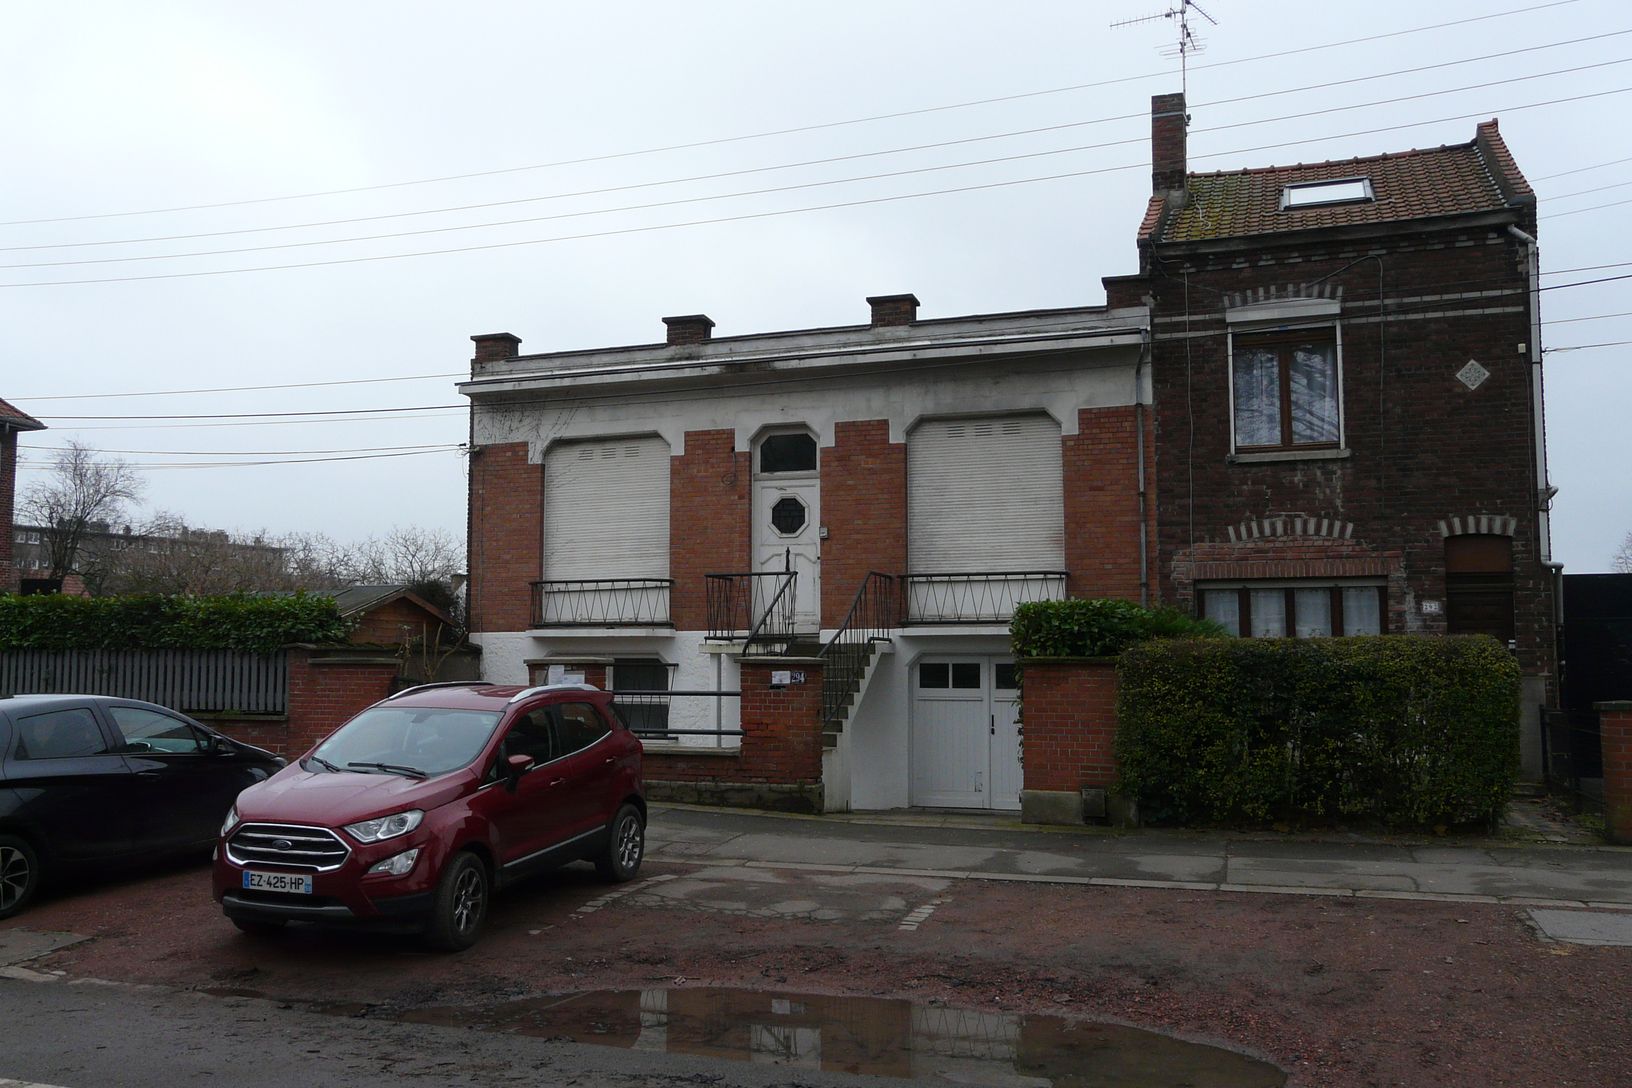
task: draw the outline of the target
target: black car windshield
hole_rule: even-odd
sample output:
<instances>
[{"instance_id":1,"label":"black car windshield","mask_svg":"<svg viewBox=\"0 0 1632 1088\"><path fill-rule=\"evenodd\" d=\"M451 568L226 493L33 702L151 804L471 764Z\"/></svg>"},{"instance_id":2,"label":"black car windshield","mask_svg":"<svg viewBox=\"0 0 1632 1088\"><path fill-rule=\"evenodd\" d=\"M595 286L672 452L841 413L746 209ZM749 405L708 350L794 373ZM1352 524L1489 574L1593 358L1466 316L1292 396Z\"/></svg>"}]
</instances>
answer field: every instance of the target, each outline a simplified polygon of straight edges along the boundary
<instances>
[{"instance_id":1,"label":"black car windshield","mask_svg":"<svg viewBox=\"0 0 1632 1088\"><path fill-rule=\"evenodd\" d=\"M308 769L343 770L354 764L374 764L374 768L349 767L367 773L397 773L384 768L412 769L430 777L468 766L481 751L501 717L500 713L438 708L381 706L364 711L315 749Z\"/></svg>"}]
</instances>

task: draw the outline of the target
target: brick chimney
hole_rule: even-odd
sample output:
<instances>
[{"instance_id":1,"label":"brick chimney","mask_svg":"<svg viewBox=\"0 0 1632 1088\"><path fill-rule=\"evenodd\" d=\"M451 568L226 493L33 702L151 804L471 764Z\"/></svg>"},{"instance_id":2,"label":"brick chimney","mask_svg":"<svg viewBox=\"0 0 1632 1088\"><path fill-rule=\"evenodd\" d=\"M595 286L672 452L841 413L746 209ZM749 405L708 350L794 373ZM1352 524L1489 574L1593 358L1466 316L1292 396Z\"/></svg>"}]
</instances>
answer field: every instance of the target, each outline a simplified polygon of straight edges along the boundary
<instances>
[{"instance_id":1,"label":"brick chimney","mask_svg":"<svg viewBox=\"0 0 1632 1088\"><path fill-rule=\"evenodd\" d=\"M711 337L711 331L715 324L708 316L700 314L664 317L662 320L667 327L667 344L671 346L707 342Z\"/></svg>"},{"instance_id":2,"label":"brick chimney","mask_svg":"<svg viewBox=\"0 0 1632 1088\"><path fill-rule=\"evenodd\" d=\"M920 303L914 294L904 294L877 296L869 296L866 300L871 308L870 324L873 328L910 325L916 321L917 309Z\"/></svg>"},{"instance_id":3,"label":"brick chimney","mask_svg":"<svg viewBox=\"0 0 1632 1088\"><path fill-rule=\"evenodd\" d=\"M1156 95L1152 97L1152 138L1151 143L1152 165L1152 190L1154 195L1163 195L1184 190L1187 171L1187 129L1188 119L1184 95L1180 93Z\"/></svg>"},{"instance_id":4,"label":"brick chimney","mask_svg":"<svg viewBox=\"0 0 1632 1088\"><path fill-rule=\"evenodd\" d=\"M507 332L475 335L470 338L476 346L473 362L479 363L518 357L521 339Z\"/></svg>"}]
</instances>

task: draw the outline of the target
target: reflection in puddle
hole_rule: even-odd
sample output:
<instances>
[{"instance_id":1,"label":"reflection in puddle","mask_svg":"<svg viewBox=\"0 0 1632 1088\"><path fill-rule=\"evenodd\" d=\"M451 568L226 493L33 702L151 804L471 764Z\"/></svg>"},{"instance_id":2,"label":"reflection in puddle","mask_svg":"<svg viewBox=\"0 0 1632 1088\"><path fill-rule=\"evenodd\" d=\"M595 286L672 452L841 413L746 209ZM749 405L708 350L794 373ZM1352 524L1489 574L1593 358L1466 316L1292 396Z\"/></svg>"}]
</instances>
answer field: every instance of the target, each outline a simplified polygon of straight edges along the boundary
<instances>
[{"instance_id":1,"label":"reflection in puddle","mask_svg":"<svg viewBox=\"0 0 1632 1088\"><path fill-rule=\"evenodd\" d=\"M841 1072L911 1078L936 1077L967 1084L1080 1088L1183 1086L1198 1088L1268 1088L1285 1084L1285 1074L1273 1065L1230 1051L1130 1027L1045 1016L979 1012L913 1004L907 1001L702 988L596 992L522 1000L483 1008L429 1008L402 1014L406 1021L564 1039L605 1046Z\"/></svg>"}]
</instances>

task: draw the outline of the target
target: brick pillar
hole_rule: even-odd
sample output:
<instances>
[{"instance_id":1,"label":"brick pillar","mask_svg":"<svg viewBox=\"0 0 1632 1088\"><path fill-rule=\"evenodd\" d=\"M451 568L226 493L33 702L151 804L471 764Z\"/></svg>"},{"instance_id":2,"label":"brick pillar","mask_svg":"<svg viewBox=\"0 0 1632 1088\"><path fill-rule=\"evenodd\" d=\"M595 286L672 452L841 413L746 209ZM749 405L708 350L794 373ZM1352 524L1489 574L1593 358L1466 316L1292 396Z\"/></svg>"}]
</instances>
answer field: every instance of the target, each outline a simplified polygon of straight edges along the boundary
<instances>
[{"instance_id":1,"label":"brick pillar","mask_svg":"<svg viewBox=\"0 0 1632 1088\"><path fill-rule=\"evenodd\" d=\"M531 582L540 578L542 546L543 465L529 462L527 442L488 445L471 455L469 480L471 539L467 596L471 631L521 631L531 627Z\"/></svg>"},{"instance_id":2,"label":"brick pillar","mask_svg":"<svg viewBox=\"0 0 1632 1088\"><path fill-rule=\"evenodd\" d=\"M736 573L750 570L750 454L735 450L733 430L686 431L685 454L671 458L670 576L673 582L670 598L671 618L677 631L707 630L706 575L712 573Z\"/></svg>"},{"instance_id":3,"label":"brick pillar","mask_svg":"<svg viewBox=\"0 0 1632 1088\"><path fill-rule=\"evenodd\" d=\"M1632 845L1632 700L1595 703L1595 709L1599 712L1602 753L1606 833L1612 842Z\"/></svg>"},{"instance_id":4,"label":"brick pillar","mask_svg":"<svg viewBox=\"0 0 1632 1088\"><path fill-rule=\"evenodd\" d=\"M823 451L821 470L821 516L831 534L823 548L821 622L830 629L841 623L869 570L893 575L905 572L907 565L906 520L907 483L905 443L890 443L887 419L837 422L834 447Z\"/></svg>"},{"instance_id":5,"label":"brick pillar","mask_svg":"<svg viewBox=\"0 0 1632 1088\"><path fill-rule=\"evenodd\" d=\"M399 668L399 661L392 655L349 649L323 649L291 648L288 652L288 756L293 759L360 711L388 695Z\"/></svg>"},{"instance_id":6,"label":"brick pillar","mask_svg":"<svg viewBox=\"0 0 1632 1088\"><path fill-rule=\"evenodd\" d=\"M1023 756L1022 821L1036 823L1075 823L1107 815L1108 795L1118 776L1115 752L1117 678L1113 659L1105 658L1082 659L1028 659L1023 662L1022 700ZM1100 791L1091 809L1085 811L1083 790Z\"/></svg>"}]
</instances>

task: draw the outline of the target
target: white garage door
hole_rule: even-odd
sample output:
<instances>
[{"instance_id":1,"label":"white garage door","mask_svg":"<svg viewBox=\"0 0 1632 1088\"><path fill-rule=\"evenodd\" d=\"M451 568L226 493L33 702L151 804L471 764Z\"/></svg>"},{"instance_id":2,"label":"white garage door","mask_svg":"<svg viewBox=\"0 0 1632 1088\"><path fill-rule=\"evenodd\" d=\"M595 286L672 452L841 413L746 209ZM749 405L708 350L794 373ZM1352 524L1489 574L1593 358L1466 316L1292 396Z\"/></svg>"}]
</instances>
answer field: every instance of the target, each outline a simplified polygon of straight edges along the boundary
<instances>
[{"instance_id":1,"label":"white garage door","mask_svg":"<svg viewBox=\"0 0 1632 1088\"><path fill-rule=\"evenodd\" d=\"M1061 439L1059 425L1047 415L1020 416L928 421L913 430L908 443L909 499L909 566L913 573L1054 570L1064 567Z\"/></svg>"},{"instance_id":2,"label":"white garage door","mask_svg":"<svg viewBox=\"0 0 1632 1088\"><path fill-rule=\"evenodd\" d=\"M563 443L552 447L546 455L544 518L544 578L549 581L666 578L669 572L670 459L667 445L660 437L645 437Z\"/></svg>"}]
</instances>

